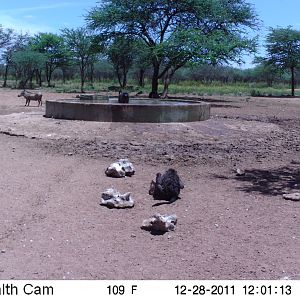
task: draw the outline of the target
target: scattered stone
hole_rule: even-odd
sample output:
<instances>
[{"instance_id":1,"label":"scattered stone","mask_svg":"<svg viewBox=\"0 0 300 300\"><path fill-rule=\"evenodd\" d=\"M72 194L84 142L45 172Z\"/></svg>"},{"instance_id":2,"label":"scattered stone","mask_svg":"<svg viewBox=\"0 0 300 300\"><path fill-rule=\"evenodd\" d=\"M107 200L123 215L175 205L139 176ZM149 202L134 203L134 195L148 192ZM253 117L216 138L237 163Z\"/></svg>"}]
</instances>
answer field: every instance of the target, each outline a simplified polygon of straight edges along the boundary
<instances>
[{"instance_id":1,"label":"scattered stone","mask_svg":"<svg viewBox=\"0 0 300 300\"><path fill-rule=\"evenodd\" d=\"M236 170L236 176L244 176L245 174L245 170L238 168Z\"/></svg>"},{"instance_id":2,"label":"scattered stone","mask_svg":"<svg viewBox=\"0 0 300 300\"><path fill-rule=\"evenodd\" d=\"M299 274L295 274L286 276L283 277L279 279L281 280L300 280L300 273ZM284 271L283 273L285 273Z\"/></svg>"},{"instance_id":3,"label":"scattered stone","mask_svg":"<svg viewBox=\"0 0 300 300\"><path fill-rule=\"evenodd\" d=\"M2 248L1 253L6 253L6 251L7 250L3 249Z\"/></svg>"},{"instance_id":4,"label":"scattered stone","mask_svg":"<svg viewBox=\"0 0 300 300\"><path fill-rule=\"evenodd\" d=\"M126 176L130 176L134 175L135 171L135 170L132 163L127 159L121 159L117 162L113 163L106 169L105 174L110 177L121 178Z\"/></svg>"},{"instance_id":5,"label":"scattered stone","mask_svg":"<svg viewBox=\"0 0 300 300\"><path fill-rule=\"evenodd\" d=\"M103 192L101 196L101 205L106 206L110 208L132 208L134 205L134 201L131 197L131 193L129 192L122 195L119 192L112 188L110 188Z\"/></svg>"},{"instance_id":6,"label":"scattered stone","mask_svg":"<svg viewBox=\"0 0 300 300\"><path fill-rule=\"evenodd\" d=\"M132 146L144 146L144 143L137 142L135 141L131 141L129 144Z\"/></svg>"},{"instance_id":7,"label":"scattered stone","mask_svg":"<svg viewBox=\"0 0 300 300\"><path fill-rule=\"evenodd\" d=\"M175 156L173 155L166 155L166 159L169 161L175 160Z\"/></svg>"},{"instance_id":8,"label":"scattered stone","mask_svg":"<svg viewBox=\"0 0 300 300\"><path fill-rule=\"evenodd\" d=\"M287 194L283 194L283 198L287 200L298 201L300 201L300 192L296 192L296 193Z\"/></svg>"},{"instance_id":9,"label":"scattered stone","mask_svg":"<svg viewBox=\"0 0 300 300\"><path fill-rule=\"evenodd\" d=\"M177 216L175 215L167 215L155 214L150 218L143 221L141 228L146 230L163 232L174 231L176 227L177 220Z\"/></svg>"}]
</instances>

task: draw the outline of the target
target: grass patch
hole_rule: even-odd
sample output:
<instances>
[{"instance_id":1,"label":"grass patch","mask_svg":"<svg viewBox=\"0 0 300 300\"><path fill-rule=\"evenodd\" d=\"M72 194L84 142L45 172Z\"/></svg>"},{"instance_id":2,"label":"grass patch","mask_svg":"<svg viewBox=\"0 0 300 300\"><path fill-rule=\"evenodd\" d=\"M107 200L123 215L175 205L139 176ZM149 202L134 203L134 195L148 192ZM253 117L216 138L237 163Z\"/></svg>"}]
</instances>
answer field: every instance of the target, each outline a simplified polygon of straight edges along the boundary
<instances>
[{"instance_id":1,"label":"grass patch","mask_svg":"<svg viewBox=\"0 0 300 300\"><path fill-rule=\"evenodd\" d=\"M174 82L169 85L169 94L185 94L201 96L227 95L232 96L287 96L291 94L289 85L279 84L269 87L263 83L230 83L226 84L219 82L212 82L206 83L188 80L190 81L187 81ZM95 93L100 92L107 92L118 91L118 87L119 85L117 81L107 80L95 81L92 85L87 81L83 89L87 92L91 92ZM81 93L81 85L79 79L75 79L64 83L61 81L53 81L54 88L47 88L44 82L43 88L53 91L64 93ZM147 94L151 92L151 86L149 80L143 88L136 85L136 82L129 82L126 90L130 92L137 92L141 91ZM15 88L16 81L11 80L7 83L9 87ZM163 91L163 85L159 84L159 91ZM300 90L296 90L296 96L300 96ZM39 87L35 85L37 89Z\"/></svg>"},{"instance_id":2,"label":"grass patch","mask_svg":"<svg viewBox=\"0 0 300 300\"><path fill-rule=\"evenodd\" d=\"M175 94L180 93L191 94L195 94L200 96L221 95L244 96L275 96L288 95L290 94L290 90L288 86L281 85L270 87L260 83L256 84L252 83L233 83L223 84L219 82L214 82L205 84L203 83L192 81L186 82L179 82L175 84L170 85L169 89L169 93ZM298 91L298 95L300 95Z\"/></svg>"}]
</instances>

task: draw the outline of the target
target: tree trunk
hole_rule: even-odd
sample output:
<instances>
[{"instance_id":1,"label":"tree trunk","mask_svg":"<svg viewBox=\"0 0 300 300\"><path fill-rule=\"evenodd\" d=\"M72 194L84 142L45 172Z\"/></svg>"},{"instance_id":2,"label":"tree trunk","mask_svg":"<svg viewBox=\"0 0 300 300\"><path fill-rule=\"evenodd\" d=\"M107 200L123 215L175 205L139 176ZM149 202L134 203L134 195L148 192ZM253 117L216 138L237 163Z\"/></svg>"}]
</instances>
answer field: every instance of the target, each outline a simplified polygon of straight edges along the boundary
<instances>
[{"instance_id":1,"label":"tree trunk","mask_svg":"<svg viewBox=\"0 0 300 300\"><path fill-rule=\"evenodd\" d=\"M66 82L66 68L64 67L61 68L62 72L62 79L64 85Z\"/></svg>"},{"instance_id":2,"label":"tree trunk","mask_svg":"<svg viewBox=\"0 0 300 300\"><path fill-rule=\"evenodd\" d=\"M84 59L81 59L80 71L81 83L81 93L84 93L85 75L85 71L86 65L84 63Z\"/></svg>"},{"instance_id":3,"label":"tree trunk","mask_svg":"<svg viewBox=\"0 0 300 300\"><path fill-rule=\"evenodd\" d=\"M122 85L124 85L121 87L125 88L127 85L127 72L125 68L123 68L123 81Z\"/></svg>"},{"instance_id":4,"label":"tree trunk","mask_svg":"<svg viewBox=\"0 0 300 300\"><path fill-rule=\"evenodd\" d=\"M153 63L154 71L153 69L152 82L152 90L149 95L149 98L159 98L158 89L159 72L159 64L155 63L154 65Z\"/></svg>"},{"instance_id":5,"label":"tree trunk","mask_svg":"<svg viewBox=\"0 0 300 300\"><path fill-rule=\"evenodd\" d=\"M169 73L169 71L167 71L164 77L164 87L161 97L162 98L164 99L168 97L168 89L172 74Z\"/></svg>"},{"instance_id":6,"label":"tree trunk","mask_svg":"<svg viewBox=\"0 0 300 300\"><path fill-rule=\"evenodd\" d=\"M145 79L144 81L145 75L145 71L144 69L140 69L139 72L139 85L140 87L144 87L145 83Z\"/></svg>"},{"instance_id":7,"label":"tree trunk","mask_svg":"<svg viewBox=\"0 0 300 300\"><path fill-rule=\"evenodd\" d=\"M87 66L88 66L87 64L88 60L83 57L81 57L80 65L80 69L81 85L81 93L85 93L84 88L85 81L87 73Z\"/></svg>"},{"instance_id":8,"label":"tree trunk","mask_svg":"<svg viewBox=\"0 0 300 300\"><path fill-rule=\"evenodd\" d=\"M291 87L292 97L296 96L295 95L295 67L291 67Z\"/></svg>"},{"instance_id":9,"label":"tree trunk","mask_svg":"<svg viewBox=\"0 0 300 300\"><path fill-rule=\"evenodd\" d=\"M2 87L5 88L7 85L7 79L9 66L10 65L6 64L4 78L4 82Z\"/></svg>"},{"instance_id":10,"label":"tree trunk","mask_svg":"<svg viewBox=\"0 0 300 300\"><path fill-rule=\"evenodd\" d=\"M90 66L90 82L92 86L94 83L94 63L91 63Z\"/></svg>"},{"instance_id":11,"label":"tree trunk","mask_svg":"<svg viewBox=\"0 0 300 300\"><path fill-rule=\"evenodd\" d=\"M171 81L171 80L175 73L177 69L177 68L173 69L168 69L165 74L164 77L164 89L162 94L161 97L162 98L164 99L168 97L168 91L169 85Z\"/></svg>"},{"instance_id":12,"label":"tree trunk","mask_svg":"<svg viewBox=\"0 0 300 300\"><path fill-rule=\"evenodd\" d=\"M121 76L119 72L117 70L117 76L119 84L121 88L123 87L122 84Z\"/></svg>"},{"instance_id":13,"label":"tree trunk","mask_svg":"<svg viewBox=\"0 0 300 300\"><path fill-rule=\"evenodd\" d=\"M85 81L83 77L81 77L81 93L84 93L84 85Z\"/></svg>"},{"instance_id":14,"label":"tree trunk","mask_svg":"<svg viewBox=\"0 0 300 300\"><path fill-rule=\"evenodd\" d=\"M36 81L40 88L42 85L42 71L41 70L37 70L36 73Z\"/></svg>"},{"instance_id":15,"label":"tree trunk","mask_svg":"<svg viewBox=\"0 0 300 300\"><path fill-rule=\"evenodd\" d=\"M51 85L51 67L47 62L46 65L46 76L47 86L50 87Z\"/></svg>"},{"instance_id":16,"label":"tree trunk","mask_svg":"<svg viewBox=\"0 0 300 300\"><path fill-rule=\"evenodd\" d=\"M82 69L81 72L81 93L84 93L84 88L85 78L84 74L85 76L84 71L84 69Z\"/></svg>"},{"instance_id":17,"label":"tree trunk","mask_svg":"<svg viewBox=\"0 0 300 300\"><path fill-rule=\"evenodd\" d=\"M33 89L34 85L33 87L33 82L34 76L37 71L38 70L35 70L31 72L29 79L29 88L32 89Z\"/></svg>"}]
</instances>

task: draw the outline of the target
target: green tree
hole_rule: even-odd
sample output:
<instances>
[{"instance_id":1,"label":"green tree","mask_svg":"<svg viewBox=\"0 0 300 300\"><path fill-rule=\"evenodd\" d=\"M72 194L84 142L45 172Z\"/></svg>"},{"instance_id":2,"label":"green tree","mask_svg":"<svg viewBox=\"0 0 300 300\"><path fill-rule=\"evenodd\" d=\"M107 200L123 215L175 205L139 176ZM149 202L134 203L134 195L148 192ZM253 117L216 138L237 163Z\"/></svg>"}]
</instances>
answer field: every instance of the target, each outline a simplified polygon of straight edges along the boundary
<instances>
[{"instance_id":1,"label":"green tree","mask_svg":"<svg viewBox=\"0 0 300 300\"><path fill-rule=\"evenodd\" d=\"M296 68L300 63L300 31L292 29L290 25L289 27L285 28L270 28L270 31L266 39L266 48L267 54L264 59L266 63L275 67L281 70L289 70L291 75L291 92L292 96L295 96L295 72Z\"/></svg>"},{"instance_id":2,"label":"green tree","mask_svg":"<svg viewBox=\"0 0 300 300\"><path fill-rule=\"evenodd\" d=\"M134 0L130 1L124 0L106 0L99 6L91 9L86 18L90 28L97 30L99 35L108 39L118 35L135 36L144 41L144 47L148 49L153 69L151 97L158 97L158 83L161 78L170 79L176 71L190 61L197 62L209 61L211 64L220 61L235 60L242 50L254 50L254 39L249 39L247 29L257 27L257 19L252 6L244 0L157 0Z\"/></svg>"},{"instance_id":3,"label":"green tree","mask_svg":"<svg viewBox=\"0 0 300 300\"><path fill-rule=\"evenodd\" d=\"M134 40L123 36L117 36L113 41L107 48L107 55L109 60L112 64L114 68L116 74L121 88L125 88L127 84L127 75L129 70L133 64L134 56Z\"/></svg>"},{"instance_id":4,"label":"green tree","mask_svg":"<svg viewBox=\"0 0 300 300\"><path fill-rule=\"evenodd\" d=\"M12 62L15 68L17 77L19 79L19 83L18 87L24 90L27 86L28 80L29 82L29 88L32 88L32 80L35 73L44 66L46 59L47 59L44 54L40 53L31 50L25 49L27 50L21 50L13 53L12 58Z\"/></svg>"},{"instance_id":5,"label":"green tree","mask_svg":"<svg viewBox=\"0 0 300 300\"><path fill-rule=\"evenodd\" d=\"M52 75L56 68L61 66L66 63L66 60L69 56L62 37L56 34L48 33L40 33L33 38L30 42L30 46L33 51L37 51L44 54L46 58L45 67L45 73L48 86L49 88L51 85ZM41 74L39 74L39 80L41 86Z\"/></svg>"},{"instance_id":6,"label":"green tree","mask_svg":"<svg viewBox=\"0 0 300 300\"><path fill-rule=\"evenodd\" d=\"M95 47L91 33L87 28L82 27L75 29L70 29L66 28L62 30L62 35L66 44L67 48L70 52L73 61L78 65L80 70L81 86L81 92L84 93L84 85L88 74L88 70L91 65L94 61L94 58L97 53L97 48Z\"/></svg>"},{"instance_id":7,"label":"green tree","mask_svg":"<svg viewBox=\"0 0 300 300\"><path fill-rule=\"evenodd\" d=\"M271 87L275 81L280 79L280 76L282 72L282 70L281 70L273 64L271 64L263 58L261 57L256 57L254 61L257 65L253 70L253 74L255 77L257 81L265 81L269 87Z\"/></svg>"},{"instance_id":8,"label":"green tree","mask_svg":"<svg viewBox=\"0 0 300 300\"><path fill-rule=\"evenodd\" d=\"M145 83L145 76L146 70L150 68L151 66L151 58L150 60L151 54L148 48L144 46L144 42L140 39L139 39L135 41L134 54L134 67L138 72L138 82L140 87L144 87Z\"/></svg>"},{"instance_id":9,"label":"green tree","mask_svg":"<svg viewBox=\"0 0 300 300\"><path fill-rule=\"evenodd\" d=\"M11 52L14 46L14 44L17 38L17 36L12 29L3 29L1 25L0 26L0 50L2 50L1 60L3 61L5 66L3 87L7 87L7 77L10 64L11 56Z\"/></svg>"},{"instance_id":10,"label":"green tree","mask_svg":"<svg viewBox=\"0 0 300 300\"><path fill-rule=\"evenodd\" d=\"M3 28L1 24L0 25L0 49L8 45L11 41L13 37L14 33L12 29L7 29Z\"/></svg>"}]
</instances>

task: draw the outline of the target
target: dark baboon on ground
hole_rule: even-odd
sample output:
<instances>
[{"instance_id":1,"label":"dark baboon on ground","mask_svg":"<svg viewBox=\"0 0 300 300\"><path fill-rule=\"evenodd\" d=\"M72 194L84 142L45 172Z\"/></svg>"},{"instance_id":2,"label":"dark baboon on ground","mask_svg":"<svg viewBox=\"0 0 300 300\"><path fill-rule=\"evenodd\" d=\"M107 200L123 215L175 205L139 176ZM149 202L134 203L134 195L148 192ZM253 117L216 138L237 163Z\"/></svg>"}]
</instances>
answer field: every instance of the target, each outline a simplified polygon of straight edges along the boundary
<instances>
[{"instance_id":1,"label":"dark baboon on ground","mask_svg":"<svg viewBox=\"0 0 300 300\"><path fill-rule=\"evenodd\" d=\"M123 92L119 91L118 102L121 103L129 103L129 94L127 92Z\"/></svg>"},{"instance_id":2,"label":"dark baboon on ground","mask_svg":"<svg viewBox=\"0 0 300 300\"><path fill-rule=\"evenodd\" d=\"M161 173L157 173L156 177L156 181L152 181L150 185L149 194L150 195L152 195L155 200L166 200L172 202L178 199L178 197L180 193L180 189L184 189L184 185L180 179L175 169L169 169L162 175Z\"/></svg>"}]
</instances>

